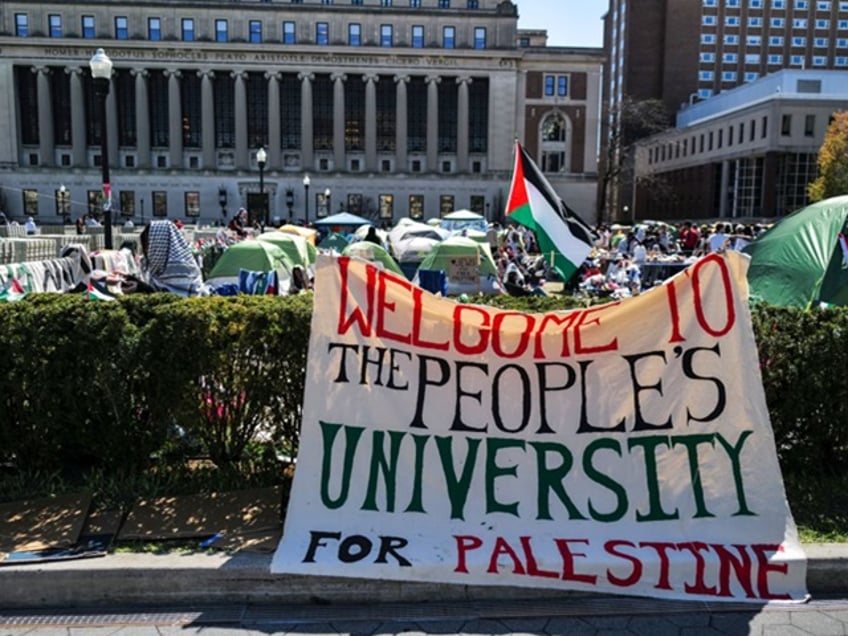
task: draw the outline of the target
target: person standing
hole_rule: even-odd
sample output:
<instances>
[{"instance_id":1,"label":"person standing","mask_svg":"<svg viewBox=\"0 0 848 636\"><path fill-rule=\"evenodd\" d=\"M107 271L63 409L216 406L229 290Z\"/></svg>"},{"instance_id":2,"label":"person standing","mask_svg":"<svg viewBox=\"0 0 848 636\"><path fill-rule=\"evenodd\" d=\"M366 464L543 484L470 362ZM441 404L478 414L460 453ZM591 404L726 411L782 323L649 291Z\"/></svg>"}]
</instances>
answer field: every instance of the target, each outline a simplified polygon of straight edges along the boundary
<instances>
[{"instance_id":1,"label":"person standing","mask_svg":"<svg viewBox=\"0 0 848 636\"><path fill-rule=\"evenodd\" d=\"M32 216L28 216L24 226L27 235L35 235L38 229L33 217Z\"/></svg>"}]
</instances>

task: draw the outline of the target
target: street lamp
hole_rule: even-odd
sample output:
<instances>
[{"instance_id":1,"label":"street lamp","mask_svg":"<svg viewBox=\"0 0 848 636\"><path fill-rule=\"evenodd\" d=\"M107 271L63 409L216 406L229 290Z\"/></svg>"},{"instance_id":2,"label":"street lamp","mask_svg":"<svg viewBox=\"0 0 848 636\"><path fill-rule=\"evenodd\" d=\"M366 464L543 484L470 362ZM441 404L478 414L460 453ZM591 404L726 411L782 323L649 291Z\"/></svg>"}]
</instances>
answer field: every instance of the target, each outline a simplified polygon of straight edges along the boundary
<instances>
[{"instance_id":1,"label":"street lamp","mask_svg":"<svg viewBox=\"0 0 848 636\"><path fill-rule=\"evenodd\" d=\"M226 209L227 205L228 195L226 187L224 185L220 185L218 189L218 199L220 207L221 207L222 221L226 221L227 211Z\"/></svg>"},{"instance_id":2,"label":"street lamp","mask_svg":"<svg viewBox=\"0 0 848 636\"><path fill-rule=\"evenodd\" d=\"M309 188L311 180L308 174L303 177L303 183L305 191L305 225L308 226L309 224Z\"/></svg>"},{"instance_id":3,"label":"street lamp","mask_svg":"<svg viewBox=\"0 0 848 636\"><path fill-rule=\"evenodd\" d=\"M69 195L67 188L62 184L57 192L57 204L58 212L62 217L66 217L70 214Z\"/></svg>"},{"instance_id":4,"label":"street lamp","mask_svg":"<svg viewBox=\"0 0 848 636\"><path fill-rule=\"evenodd\" d=\"M332 210L331 203L331 192L330 188L326 188L324 194L324 209L325 215L330 214Z\"/></svg>"},{"instance_id":5,"label":"street lamp","mask_svg":"<svg viewBox=\"0 0 848 636\"><path fill-rule=\"evenodd\" d=\"M110 182L106 115L106 101L110 88L110 80L112 72L112 62L102 48L98 48L89 62L96 97L100 106L101 136L100 134L101 150L102 185L104 221L104 243L105 249L112 249L111 187Z\"/></svg>"},{"instance_id":6,"label":"street lamp","mask_svg":"<svg viewBox=\"0 0 848 636\"><path fill-rule=\"evenodd\" d=\"M292 217L294 202L294 190L291 188L287 188L285 194L285 199L288 210L289 223L292 224Z\"/></svg>"},{"instance_id":7,"label":"street lamp","mask_svg":"<svg viewBox=\"0 0 848 636\"><path fill-rule=\"evenodd\" d=\"M269 212L269 207L265 198L264 187L264 170L267 158L267 154L264 147L260 147L256 154L257 163L259 168L260 188L260 192L263 208L263 221L266 228L270 225Z\"/></svg>"}]
</instances>

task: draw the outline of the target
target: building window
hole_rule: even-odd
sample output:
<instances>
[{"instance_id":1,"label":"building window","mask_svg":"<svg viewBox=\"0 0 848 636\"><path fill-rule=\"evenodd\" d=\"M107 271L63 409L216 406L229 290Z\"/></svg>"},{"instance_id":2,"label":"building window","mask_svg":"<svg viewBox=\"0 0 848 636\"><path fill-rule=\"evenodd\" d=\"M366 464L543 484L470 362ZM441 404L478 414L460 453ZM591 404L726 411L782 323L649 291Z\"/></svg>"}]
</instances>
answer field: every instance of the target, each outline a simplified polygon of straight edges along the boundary
<instances>
[{"instance_id":1,"label":"building window","mask_svg":"<svg viewBox=\"0 0 848 636\"><path fill-rule=\"evenodd\" d=\"M28 216L38 216L38 190L26 189L22 191L23 199L23 204L24 214Z\"/></svg>"},{"instance_id":2,"label":"building window","mask_svg":"<svg viewBox=\"0 0 848 636\"><path fill-rule=\"evenodd\" d=\"M748 35L746 38L746 45L750 47L757 47L761 46L762 40L761 35Z\"/></svg>"},{"instance_id":3,"label":"building window","mask_svg":"<svg viewBox=\"0 0 848 636\"><path fill-rule=\"evenodd\" d=\"M186 217L199 217L200 213L200 194L196 191L184 192L184 213Z\"/></svg>"},{"instance_id":4,"label":"building window","mask_svg":"<svg viewBox=\"0 0 848 636\"><path fill-rule=\"evenodd\" d=\"M804 137L813 137L815 133L815 115L809 114L805 115L804 128Z\"/></svg>"},{"instance_id":5,"label":"building window","mask_svg":"<svg viewBox=\"0 0 848 636\"><path fill-rule=\"evenodd\" d=\"M316 22L316 44L321 45L329 45L329 24L326 22Z\"/></svg>"},{"instance_id":6,"label":"building window","mask_svg":"<svg viewBox=\"0 0 848 636\"><path fill-rule=\"evenodd\" d=\"M740 0L726 0L726 6L729 7L738 8L740 5Z\"/></svg>"},{"instance_id":7,"label":"building window","mask_svg":"<svg viewBox=\"0 0 848 636\"><path fill-rule=\"evenodd\" d=\"M820 30L828 30L830 21L826 19L816 19L815 22L815 29Z\"/></svg>"},{"instance_id":8,"label":"building window","mask_svg":"<svg viewBox=\"0 0 848 636\"><path fill-rule=\"evenodd\" d=\"M93 39L96 37L95 30L95 20L94 16L88 15L84 15L81 19L81 31L83 39Z\"/></svg>"},{"instance_id":9,"label":"building window","mask_svg":"<svg viewBox=\"0 0 848 636\"><path fill-rule=\"evenodd\" d=\"M712 15L704 15L702 19L702 24L705 26L713 26L715 25L717 20L716 16Z\"/></svg>"},{"instance_id":10,"label":"building window","mask_svg":"<svg viewBox=\"0 0 848 636\"><path fill-rule=\"evenodd\" d=\"M808 0L795 0L794 5L795 9L808 9L809 5Z\"/></svg>"},{"instance_id":11,"label":"building window","mask_svg":"<svg viewBox=\"0 0 848 636\"><path fill-rule=\"evenodd\" d=\"M841 56L837 56L835 59L835 66L841 67L848 66L848 57Z\"/></svg>"},{"instance_id":12,"label":"building window","mask_svg":"<svg viewBox=\"0 0 848 636\"><path fill-rule=\"evenodd\" d=\"M413 219L422 219L424 216L424 195L420 194L409 195L408 212L409 217Z\"/></svg>"},{"instance_id":13,"label":"building window","mask_svg":"<svg viewBox=\"0 0 848 636\"><path fill-rule=\"evenodd\" d=\"M791 55L790 58L790 64L793 66L803 66L805 62L804 60L804 56L798 55Z\"/></svg>"},{"instance_id":14,"label":"building window","mask_svg":"<svg viewBox=\"0 0 848 636\"><path fill-rule=\"evenodd\" d=\"M797 36L792 38L792 46L795 47L802 47L802 48L806 46L806 38L804 37Z\"/></svg>"},{"instance_id":15,"label":"building window","mask_svg":"<svg viewBox=\"0 0 848 636\"><path fill-rule=\"evenodd\" d=\"M740 18L737 16L725 16L725 25L732 27L738 27L740 23Z\"/></svg>"},{"instance_id":16,"label":"building window","mask_svg":"<svg viewBox=\"0 0 848 636\"><path fill-rule=\"evenodd\" d=\"M363 1L361 0L351 0L351 4L357 6L361 6L363 3Z\"/></svg>"},{"instance_id":17,"label":"building window","mask_svg":"<svg viewBox=\"0 0 848 636\"><path fill-rule=\"evenodd\" d=\"M393 195L387 194L380 194L378 197L378 211L380 219L389 220L393 219Z\"/></svg>"},{"instance_id":18,"label":"building window","mask_svg":"<svg viewBox=\"0 0 848 636\"><path fill-rule=\"evenodd\" d=\"M249 23L249 41L252 43L262 43L262 22L257 20L251 20Z\"/></svg>"},{"instance_id":19,"label":"building window","mask_svg":"<svg viewBox=\"0 0 848 636\"><path fill-rule=\"evenodd\" d=\"M568 75L544 75L544 90L545 96L551 97L553 96L564 97L568 95Z\"/></svg>"},{"instance_id":20,"label":"building window","mask_svg":"<svg viewBox=\"0 0 848 636\"><path fill-rule=\"evenodd\" d=\"M761 122L761 138L766 138L767 136L768 117L767 116L763 116Z\"/></svg>"},{"instance_id":21,"label":"building window","mask_svg":"<svg viewBox=\"0 0 848 636\"><path fill-rule=\"evenodd\" d=\"M844 30L848 29L848 20L840 20L837 22L837 26L839 30Z\"/></svg>"},{"instance_id":22,"label":"building window","mask_svg":"<svg viewBox=\"0 0 848 636\"><path fill-rule=\"evenodd\" d=\"M734 71L725 71L721 73L721 78L723 82L735 82L737 78L737 73Z\"/></svg>"},{"instance_id":23,"label":"building window","mask_svg":"<svg viewBox=\"0 0 848 636\"><path fill-rule=\"evenodd\" d=\"M450 8L450 0L439 0L438 6L443 9Z\"/></svg>"},{"instance_id":24,"label":"building window","mask_svg":"<svg viewBox=\"0 0 848 636\"><path fill-rule=\"evenodd\" d=\"M823 56L813 56L812 61L812 65L822 67L827 65L827 58Z\"/></svg>"},{"instance_id":25,"label":"building window","mask_svg":"<svg viewBox=\"0 0 848 636\"><path fill-rule=\"evenodd\" d=\"M439 216L443 217L448 214L449 214L455 210L454 205L454 195L446 195L444 194L439 196Z\"/></svg>"},{"instance_id":26,"label":"building window","mask_svg":"<svg viewBox=\"0 0 848 636\"><path fill-rule=\"evenodd\" d=\"M707 71L699 71L698 76L699 81L711 82L714 78L714 72L706 70Z\"/></svg>"},{"instance_id":27,"label":"building window","mask_svg":"<svg viewBox=\"0 0 848 636\"><path fill-rule=\"evenodd\" d=\"M167 217L167 192L163 191L152 191L152 197L153 217Z\"/></svg>"},{"instance_id":28,"label":"building window","mask_svg":"<svg viewBox=\"0 0 848 636\"><path fill-rule=\"evenodd\" d=\"M818 48L826 48L828 45L828 39L826 38L815 38L814 41L814 46Z\"/></svg>"},{"instance_id":29,"label":"building window","mask_svg":"<svg viewBox=\"0 0 848 636\"><path fill-rule=\"evenodd\" d=\"M357 23L352 23L348 25L348 42L349 46L361 46L361 25Z\"/></svg>"},{"instance_id":30,"label":"building window","mask_svg":"<svg viewBox=\"0 0 848 636\"><path fill-rule=\"evenodd\" d=\"M474 36L473 49L487 49L487 44L486 40L487 38L486 28L484 27L474 27Z\"/></svg>"},{"instance_id":31,"label":"building window","mask_svg":"<svg viewBox=\"0 0 848 636\"><path fill-rule=\"evenodd\" d=\"M122 190L119 195L119 209L121 216L129 218L135 216L135 195L134 191L130 191Z\"/></svg>"},{"instance_id":32,"label":"building window","mask_svg":"<svg viewBox=\"0 0 848 636\"><path fill-rule=\"evenodd\" d=\"M128 39L128 21L127 17L119 16L121 17L115 17L115 39L122 40Z\"/></svg>"},{"instance_id":33,"label":"building window","mask_svg":"<svg viewBox=\"0 0 848 636\"><path fill-rule=\"evenodd\" d=\"M745 72L744 75L744 81L747 82L751 82L756 80L759 76L760 75L756 72Z\"/></svg>"},{"instance_id":34,"label":"building window","mask_svg":"<svg viewBox=\"0 0 848 636\"><path fill-rule=\"evenodd\" d=\"M423 48L424 44L424 27L420 25L412 25L412 35L411 44L413 48Z\"/></svg>"},{"instance_id":35,"label":"building window","mask_svg":"<svg viewBox=\"0 0 848 636\"><path fill-rule=\"evenodd\" d=\"M792 114L783 114L781 120L781 136L791 136L791 132Z\"/></svg>"},{"instance_id":36,"label":"building window","mask_svg":"<svg viewBox=\"0 0 848 636\"><path fill-rule=\"evenodd\" d=\"M148 19L148 39L152 41L161 41L161 22L160 18L152 17Z\"/></svg>"},{"instance_id":37,"label":"building window","mask_svg":"<svg viewBox=\"0 0 848 636\"><path fill-rule=\"evenodd\" d=\"M756 136L755 124L755 120L751 120L750 122L749 137L749 141L754 141Z\"/></svg>"},{"instance_id":38,"label":"building window","mask_svg":"<svg viewBox=\"0 0 848 636\"><path fill-rule=\"evenodd\" d=\"M469 88L469 151L473 153L484 153L488 152L489 108L489 78L482 77L474 79Z\"/></svg>"},{"instance_id":39,"label":"building window","mask_svg":"<svg viewBox=\"0 0 848 636\"><path fill-rule=\"evenodd\" d=\"M215 19L215 42L229 42L228 31L228 21L224 19Z\"/></svg>"},{"instance_id":40,"label":"building window","mask_svg":"<svg viewBox=\"0 0 848 636\"><path fill-rule=\"evenodd\" d=\"M749 17L748 20L748 26L751 28L761 28L763 24L762 17Z\"/></svg>"},{"instance_id":41,"label":"building window","mask_svg":"<svg viewBox=\"0 0 848 636\"><path fill-rule=\"evenodd\" d=\"M409 0L409 4L410 8L420 8L421 6L421 0Z\"/></svg>"},{"instance_id":42,"label":"building window","mask_svg":"<svg viewBox=\"0 0 848 636\"><path fill-rule=\"evenodd\" d=\"M438 152L443 153L456 153L457 149L458 117L458 85L454 82L447 82L443 81L437 86L438 100Z\"/></svg>"},{"instance_id":43,"label":"building window","mask_svg":"<svg viewBox=\"0 0 848 636\"><path fill-rule=\"evenodd\" d=\"M195 39L194 18L183 18L181 21L181 33L183 41L194 41Z\"/></svg>"},{"instance_id":44,"label":"building window","mask_svg":"<svg viewBox=\"0 0 848 636\"><path fill-rule=\"evenodd\" d=\"M380 28L380 47L389 47L393 46L393 29L392 25L383 24Z\"/></svg>"},{"instance_id":45,"label":"building window","mask_svg":"<svg viewBox=\"0 0 848 636\"><path fill-rule=\"evenodd\" d=\"M807 19L803 18L794 18L793 21L793 28L800 29L806 29L808 25Z\"/></svg>"},{"instance_id":46,"label":"building window","mask_svg":"<svg viewBox=\"0 0 848 636\"><path fill-rule=\"evenodd\" d=\"M392 5L392 0L380 0L381 4L381 6L386 7L391 7Z\"/></svg>"},{"instance_id":47,"label":"building window","mask_svg":"<svg viewBox=\"0 0 848 636\"><path fill-rule=\"evenodd\" d=\"M769 36L769 46L781 47L783 46L784 38L781 36Z\"/></svg>"},{"instance_id":48,"label":"building window","mask_svg":"<svg viewBox=\"0 0 848 636\"><path fill-rule=\"evenodd\" d=\"M816 3L816 7L818 11L822 11L829 12L831 7L831 2L822 0Z\"/></svg>"},{"instance_id":49,"label":"building window","mask_svg":"<svg viewBox=\"0 0 848 636\"><path fill-rule=\"evenodd\" d=\"M699 56L700 62L705 63L711 63L715 62L715 53L709 52L701 52Z\"/></svg>"},{"instance_id":50,"label":"building window","mask_svg":"<svg viewBox=\"0 0 848 636\"><path fill-rule=\"evenodd\" d=\"M785 0L772 0L772 8L777 9L784 9L785 7Z\"/></svg>"},{"instance_id":51,"label":"building window","mask_svg":"<svg viewBox=\"0 0 848 636\"><path fill-rule=\"evenodd\" d=\"M567 122L564 116L557 112L549 114L541 123L541 170L546 173L558 173L567 171L568 129Z\"/></svg>"},{"instance_id":52,"label":"building window","mask_svg":"<svg viewBox=\"0 0 848 636\"><path fill-rule=\"evenodd\" d=\"M28 22L28 15L26 14L19 13L15 15L15 32L16 36L21 37L26 37L29 35Z\"/></svg>"},{"instance_id":53,"label":"building window","mask_svg":"<svg viewBox=\"0 0 848 636\"><path fill-rule=\"evenodd\" d=\"M444 26L443 29L443 48L448 49L455 49L455 27L451 26Z\"/></svg>"},{"instance_id":54,"label":"building window","mask_svg":"<svg viewBox=\"0 0 848 636\"><path fill-rule=\"evenodd\" d=\"M731 63L735 64L738 60L738 57L736 53L724 53L722 56L722 63Z\"/></svg>"},{"instance_id":55,"label":"building window","mask_svg":"<svg viewBox=\"0 0 848 636\"><path fill-rule=\"evenodd\" d=\"M283 44L296 44L295 26L295 22L287 21L283 23Z\"/></svg>"},{"instance_id":56,"label":"building window","mask_svg":"<svg viewBox=\"0 0 848 636\"><path fill-rule=\"evenodd\" d=\"M62 20L60 15L53 14L49 16L49 37L54 38L58 38L62 37Z\"/></svg>"},{"instance_id":57,"label":"building window","mask_svg":"<svg viewBox=\"0 0 848 636\"><path fill-rule=\"evenodd\" d=\"M717 0L703 0L703 6L708 7L713 7L717 6Z\"/></svg>"},{"instance_id":58,"label":"building window","mask_svg":"<svg viewBox=\"0 0 848 636\"><path fill-rule=\"evenodd\" d=\"M774 18L774 17L770 19L770 26L773 28L783 28L785 24L785 19L783 18Z\"/></svg>"}]
</instances>

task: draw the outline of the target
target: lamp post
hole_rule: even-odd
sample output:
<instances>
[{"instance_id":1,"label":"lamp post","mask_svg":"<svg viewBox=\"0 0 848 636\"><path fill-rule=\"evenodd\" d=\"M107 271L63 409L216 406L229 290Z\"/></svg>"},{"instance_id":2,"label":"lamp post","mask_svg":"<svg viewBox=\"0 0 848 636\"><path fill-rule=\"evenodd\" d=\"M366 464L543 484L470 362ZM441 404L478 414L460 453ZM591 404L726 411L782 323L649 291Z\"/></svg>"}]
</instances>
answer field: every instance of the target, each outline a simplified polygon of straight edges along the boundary
<instances>
[{"instance_id":1,"label":"lamp post","mask_svg":"<svg viewBox=\"0 0 848 636\"><path fill-rule=\"evenodd\" d=\"M218 189L218 199L220 207L221 207L222 223L226 221L227 212L226 209L228 196L226 188L224 185L220 185Z\"/></svg>"},{"instance_id":2,"label":"lamp post","mask_svg":"<svg viewBox=\"0 0 848 636\"><path fill-rule=\"evenodd\" d=\"M305 225L308 226L309 224L309 188L311 180L308 174L303 177L303 183L305 191Z\"/></svg>"},{"instance_id":3,"label":"lamp post","mask_svg":"<svg viewBox=\"0 0 848 636\"><path fill-rule=\"evenodd\" d=\"M291 188L287 188L285 194L285 199L288 210L288 219L290 225L292 222L292 218L294 202L294 190Z\"/></svg>"},{"instance_id":4,"label":"lamp post","mask_svg":"<svg viewBox=\"0 0 848 636\"><path fill-rule=\"evenodd\" d=\"M102 48L98 48L89 62L93 80L95 95L98 99L100 106L101 133L100 137L101 147L102 188L103 200L104 224L104 243L105 249L112 249L111 187L110 182L108 148L106 112L106 101L110 88L110 80L112 72L112 62Z\"/></svg>"},{"instance_id":5,"label":"lamp post","mask_svg":"<svg viewBox=\"0 0 848 636\"><path fill-rule=\"evenodd\" d=\"M260 147L256 154L257 163L259 168L260 192L263 208L263 222L265 227L270 226L269 209L268 203L265 198L264 187L264 170L267 158L267 154L264 147Z\"/></svg>"},{"instance_id":6,"label":"lamp post","mask_svg":"<svg viewBox=\"0 0 848 636\"><path fill-rule=\"evenodd\" d=\"M330 188L326 188L324 192L324 211L326 215L330 214L332 210L331 203L331 192Z\"/></svg>"},{"instance_id":7,"label":"lamp post","mask_svg":"<svg viewBox=\"0 0 848 636\"><path fill-rule=\"evenodd\" d=\"M62 184L58 190L57 197L57 205L59 214L66 220L70 213L69 196L67 188Z\"/></svg>"}]
</instances>

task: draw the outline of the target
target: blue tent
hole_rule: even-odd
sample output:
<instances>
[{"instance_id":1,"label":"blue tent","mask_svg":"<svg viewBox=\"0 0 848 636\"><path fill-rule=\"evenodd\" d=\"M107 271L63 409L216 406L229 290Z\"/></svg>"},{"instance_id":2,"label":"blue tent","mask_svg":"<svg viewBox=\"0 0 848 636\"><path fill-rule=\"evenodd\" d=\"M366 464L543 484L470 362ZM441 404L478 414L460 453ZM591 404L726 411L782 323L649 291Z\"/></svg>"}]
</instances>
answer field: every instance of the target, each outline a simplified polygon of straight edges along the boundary
<instances>
[{"instance_id":1,"label":"blue tent","mask_svg":"<svg viewBox=\"0 0 848 636\"><path fill-rule=\"evenodd\" d=\"M357 227L368 224L372 224L372 221L348 212L341 212L315 221L313 225L320 226L338 226Z\"/></svg>"}]
</instances>

